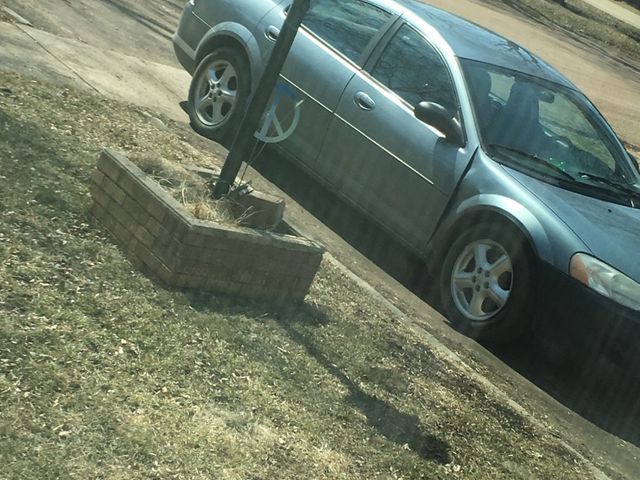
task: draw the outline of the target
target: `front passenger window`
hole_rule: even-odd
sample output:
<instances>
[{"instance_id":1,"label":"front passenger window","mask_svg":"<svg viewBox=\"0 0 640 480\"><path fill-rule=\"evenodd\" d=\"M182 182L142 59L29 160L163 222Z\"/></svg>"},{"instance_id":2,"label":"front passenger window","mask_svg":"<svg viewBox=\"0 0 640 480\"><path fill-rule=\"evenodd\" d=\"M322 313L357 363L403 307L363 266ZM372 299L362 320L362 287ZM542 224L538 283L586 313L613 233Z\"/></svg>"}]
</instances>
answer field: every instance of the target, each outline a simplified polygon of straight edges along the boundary
<instances>
[{"instance_id":1,"label":"front passenger window","mask_svg":"<svg viewBox=\"0 0 640 480\"><path fill-rule=\"evenodd\" d=\"M338 51L353 61L357 60L377 33L390 21L392 15L385 11L368 3L358 0L345 1L341 0L314 0L310 9L306 14L303 25Z\"/></svg>"},{"instance_id":2,"label":"front passenger window","mask_svg":"<svg viewBox=\"0 0 640 480\"><path fill-rule=\"evenodd\" d=\"M420 35L408 25L404 25L390 42L372 71L373 77L398 95L413 107L424 101L433 102L441 105L455 115L458 111L458 105L453 84L447 68L438 52Z\"/></svg>"}]
</instances>

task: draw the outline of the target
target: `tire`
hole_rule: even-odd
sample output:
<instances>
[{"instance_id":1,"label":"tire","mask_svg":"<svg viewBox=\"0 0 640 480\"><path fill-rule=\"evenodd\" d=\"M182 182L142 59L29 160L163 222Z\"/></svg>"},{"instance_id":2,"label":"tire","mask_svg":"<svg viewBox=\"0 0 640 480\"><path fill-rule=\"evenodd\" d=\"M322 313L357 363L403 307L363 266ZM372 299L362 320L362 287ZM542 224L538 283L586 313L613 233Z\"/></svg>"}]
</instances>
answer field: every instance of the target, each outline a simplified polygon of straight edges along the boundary
<instances>
[{"instance_id":1,"label":"tire","mask_svg":"<svg viewBox=\"0 0 640 480\"><path fill-rule=\"evenodd\" d=\"M243 118L251 87L250 71L248 63L243 53L234 48L228 47L223 47L215 50L201 61L194 73L189 91L188 104L187 108L192 128L201 135L211 139L225 146L230 146Z\"/></svg>"},{"instance_id":2,"label":"tire","mask_svg":"<svg viewBox=\"0 0 640 480\"><path fill-rule=\"evenodd\" d=\"M528 243L516 228L491 222L480 224L465 231L453 244L446 256L440 274L440 292L443 309L452 325L462 333L477 340L501 343L506 343L517 339L526 332L531 323L535 289L535 266L532 253Z\"/></svg>"}]
</instances>

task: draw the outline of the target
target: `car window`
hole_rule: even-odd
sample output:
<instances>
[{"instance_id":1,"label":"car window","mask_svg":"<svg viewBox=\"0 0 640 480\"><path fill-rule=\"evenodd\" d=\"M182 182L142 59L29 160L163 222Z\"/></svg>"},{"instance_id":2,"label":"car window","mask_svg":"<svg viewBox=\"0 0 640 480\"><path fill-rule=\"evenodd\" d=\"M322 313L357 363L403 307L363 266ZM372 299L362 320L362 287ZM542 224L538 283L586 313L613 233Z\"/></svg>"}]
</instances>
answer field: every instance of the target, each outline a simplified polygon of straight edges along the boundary
<instances>
[{"instance_id":1,"label":"car window","mask_svg":"<svg viewBox=\"0 0 640 480\"><path fill-rule=\"evenodd\" d=\"M637 173L631 169L627 157L596 111L583 96L573 90L552 82L502 67L469 60L461 60L483 143L490 153L511 157L528 167L542 167L548 176L550 170L544 163L549 164L565 178L572 177L577 182L594 183L593 177L603 177L608 180L626 184L637 184Z\"/></svg>"},{"instance_id":2,"label":"car window","mask_svg":"<svg viewBox=\"0 0 640 480\"><path fill-rule=\"evenodd\" d=\"M433 102L441 105L453 113L458 111L455 90L447 67L439 54L424 38L408 25L404 25L397 33L386 48L372 71L372 76L397 94L412 106L416 106L423 101Z\"/></svg>"},{"instance_id":3,"label":"car window","mask_svg":"<svg viewBox=\"0 0 640 480\"><path fill-rule=\"evenodd\" d=\"M346 1L342 0L314 0L303 21L303 25L338 51L353 61L357 60L374 37L392 18L391 14L377 7L365 2L357 0Z\"/></svg>"},{"instance_id":4,"label":"car window","mask_svg":"<svg viewBox=\"0 0 640 480\"><path fill-rule=\"evenodd\" d=\"M616 162L609 150L607 144L603 142L602 137L588 120L575 103L573 103L567 96L556 94L551 102L540 102L540 123L549 131L556 135L567 139L574 145L598 159L611 170L615 170Z\"/></svg>"},{"instance_id":5,"label":"car window","mask_svg":"<svg viewBox=\"0 0 640 480\"><path fill-rule=\"evenodd\" d=\"M538 119L539 123L547 132L555 137L561 137L599 160L611 170L615 169L616 161L608 149L607 144L602 141L602 137L597 131L577 105L568 97L558 92L547 92L548 100L544 101L545 94L537 101ZM507 104L516 81L515 77L506 75L500 72L490 72L491 86L490 97L503 105Z\"/></svg>"}]
</instances>

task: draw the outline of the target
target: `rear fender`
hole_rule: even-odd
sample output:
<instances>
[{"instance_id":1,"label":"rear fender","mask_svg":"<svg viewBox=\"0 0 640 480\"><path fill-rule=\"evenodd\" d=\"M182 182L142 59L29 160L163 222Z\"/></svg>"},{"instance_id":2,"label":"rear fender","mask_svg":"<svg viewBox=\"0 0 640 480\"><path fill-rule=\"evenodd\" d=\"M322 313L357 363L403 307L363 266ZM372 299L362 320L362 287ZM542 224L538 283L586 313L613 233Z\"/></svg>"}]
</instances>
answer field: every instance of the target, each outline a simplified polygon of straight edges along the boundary
<instances>
[{"instance_id":1,"label":"rear fender","mask_svg":"<svg viewBox=\"0 0 640 480\"><path fill-rule=\"evenodd\" d=\"M254 36L247 28L240 24L235 22L224 22L212 27L202 39L196 49L196 61L198 63L213 50L220 40L231 39L235 41L244 51L248 59L251 68L252 88L253 89L262 72L262 66L261 53L257 42Z\"/></svg>"}]
</instances>

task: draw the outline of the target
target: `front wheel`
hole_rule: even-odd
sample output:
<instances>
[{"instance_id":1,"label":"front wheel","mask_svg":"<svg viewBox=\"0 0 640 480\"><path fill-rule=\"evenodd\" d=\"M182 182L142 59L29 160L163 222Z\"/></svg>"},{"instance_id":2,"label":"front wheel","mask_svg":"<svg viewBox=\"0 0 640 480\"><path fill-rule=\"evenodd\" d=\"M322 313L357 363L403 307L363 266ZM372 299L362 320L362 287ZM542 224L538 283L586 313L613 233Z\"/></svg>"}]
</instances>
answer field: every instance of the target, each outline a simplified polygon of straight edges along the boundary
<instances>
[{"instance_id":1,"label":"front wheel","mask_svg":"<svg viewBox=\"0 0 640 480\"><path fill-rule=\"evenodd\" d=\"M236 49L227 47L223 47L215 50L201 61L196 70L189 90L188 111L192 127L195 131L204 136L227 146L232 142L244 114L247 100L250 94L250 82L248 62L243 54Z\"/></svg>"},{"instance_id":2,"label":"front wheel","mask_svg":"<svg viewBox=\"0 0 640 480\"><path fill-rule=\"evenodd\" d=\"M514 340L525 332L531 321L535 280L535 275L533 258L528 244L514 227L490 223L483 223L467 230L455 241L446 256L440 275L440 290L444 310L453 326L464 334L476 339L498 342L506 342Z\"/></svg>"}]
</instances>

